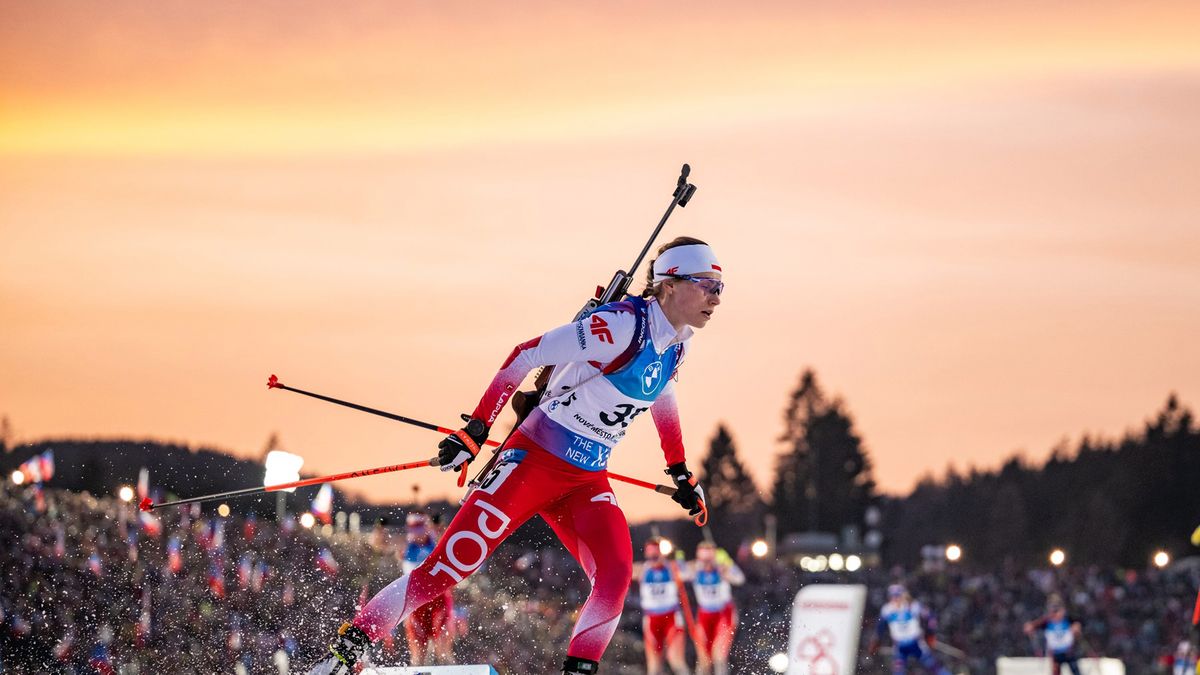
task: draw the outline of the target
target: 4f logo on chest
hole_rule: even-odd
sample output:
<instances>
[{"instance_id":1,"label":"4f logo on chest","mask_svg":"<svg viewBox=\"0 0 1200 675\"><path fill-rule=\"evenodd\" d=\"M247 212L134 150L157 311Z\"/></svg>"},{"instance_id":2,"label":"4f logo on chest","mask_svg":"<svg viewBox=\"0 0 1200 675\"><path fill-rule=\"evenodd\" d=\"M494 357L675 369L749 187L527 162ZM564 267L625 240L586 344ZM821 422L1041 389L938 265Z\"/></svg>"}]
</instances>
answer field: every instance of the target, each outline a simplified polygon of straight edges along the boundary
<instances>
[{"instance_id":1,"label":"4f logo on chest","mask_svg":"<svg viewBox=\"0 0 1200 675\"><path fill-rule=\"evenodd\" d=\"M598 338L602 342L613 344L613 338L610 330L607 328L608 324L601 316L595 314L591 316L590 332Z\"/></svg>"}]
</instances>

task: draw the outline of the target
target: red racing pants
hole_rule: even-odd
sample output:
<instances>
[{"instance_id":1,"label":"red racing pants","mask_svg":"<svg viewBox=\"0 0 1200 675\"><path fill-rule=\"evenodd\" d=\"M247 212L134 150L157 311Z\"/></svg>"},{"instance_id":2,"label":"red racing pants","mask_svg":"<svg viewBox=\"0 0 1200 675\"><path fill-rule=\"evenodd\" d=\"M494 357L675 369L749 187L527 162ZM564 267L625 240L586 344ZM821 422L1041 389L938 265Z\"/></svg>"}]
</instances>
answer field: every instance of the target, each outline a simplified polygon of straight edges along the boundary
<instances>
[{"instance_id":1,"label":"red racing pants","mask_svg":"<svg viewBox=\"0 0 1200 675\"><path fill-rule=\"evenodd\" d=\"M708 654L713 661L720 662L727 662L737 623L735 608L731 601L724 609L714 612L698 611L696 619L701 637L704 643L704 652Z\"/></svg>"},{"instance_id":2,"label":"red racing pants","mask_svg":"<svg viewBox=\"0 0 1200 675\"><path fill-rule=\"evenodd\" d=\"M504 539L535 514L541 515L583 569L593 587L580 612L566 655L599 661L617 627L632 574L632 548L628 524L617 503L605 472L590 472L579 469L541 449L518 431L512 436L495 467L471 493L441 537L434 551L415 570L391 583L374 596L352 621L374 641L382 638L416 610L477 570Z\"/></svg>"},{"instance_id":3,"label":"red racing pants","mask_svg":"<svg viewBox=\"0 0 1200 675\"><path fill-rule=\"evenodd\" d=\"M661 662L661 658L664 653L670 655L672 650L677 650L682 647L685 634L684 628L680 626L680 617L677 610L668 613L655 615L648 614L643 616L643 637L648 658L653 657L656 663Z\"/></svg>"}]
</instances>

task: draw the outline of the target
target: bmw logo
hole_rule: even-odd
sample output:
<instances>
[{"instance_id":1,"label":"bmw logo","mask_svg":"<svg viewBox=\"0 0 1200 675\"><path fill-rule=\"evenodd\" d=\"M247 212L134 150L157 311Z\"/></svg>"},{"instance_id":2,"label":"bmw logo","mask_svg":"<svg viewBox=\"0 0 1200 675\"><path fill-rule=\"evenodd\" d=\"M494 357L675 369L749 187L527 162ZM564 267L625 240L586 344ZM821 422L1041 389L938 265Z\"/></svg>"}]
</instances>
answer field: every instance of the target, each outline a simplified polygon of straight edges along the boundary
<instances>
[{"instance_id":1,"label":"bmw logo","mask_svg":"<svg viewBox=\"0 0 1200 675\"><path fill-rule=\"evenodd\" d=\"M662 370L662 365L661 361L656 361L646 366L643 371L642 376L642 385L643 393L647 395L654 393L661 378Z\"/></svg>"}]
</instances>

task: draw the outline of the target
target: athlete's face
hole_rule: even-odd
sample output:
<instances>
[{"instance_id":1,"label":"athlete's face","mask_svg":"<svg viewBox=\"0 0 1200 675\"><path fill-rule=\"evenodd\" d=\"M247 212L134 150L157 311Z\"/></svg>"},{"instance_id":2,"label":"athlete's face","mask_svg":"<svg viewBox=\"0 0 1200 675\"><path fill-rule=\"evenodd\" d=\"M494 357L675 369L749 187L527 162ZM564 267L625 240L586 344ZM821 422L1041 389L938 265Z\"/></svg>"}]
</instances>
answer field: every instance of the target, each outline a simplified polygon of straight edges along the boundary
<instances>
[{"instance_id":1,"label":"athlete's face","mask_svg":"<svg viewBox=\"0 0 1200 675\"><path fill-rule=\"evenodd\" d=\"M652 563L656 563L660 561L662 557L661 549L658 543L647 543L644 548L644 555L647 562Z\"/></svg>"},{"instance_id":2,"label":"athlete's face","mask_svg":"<svg viewBox=\"0 0 1200 675\"><path fill-rule=\"evenodd\" d=\"M672 279L667 282L669 288L661 299L662 307L672 324L678 329L685 325L695 328L703 328L711 318L716 308L721 302L720 293L723 289L719 282L722 275L718 272L713 271L693 275L688 279Z\"/></svg>"}]
</instances>

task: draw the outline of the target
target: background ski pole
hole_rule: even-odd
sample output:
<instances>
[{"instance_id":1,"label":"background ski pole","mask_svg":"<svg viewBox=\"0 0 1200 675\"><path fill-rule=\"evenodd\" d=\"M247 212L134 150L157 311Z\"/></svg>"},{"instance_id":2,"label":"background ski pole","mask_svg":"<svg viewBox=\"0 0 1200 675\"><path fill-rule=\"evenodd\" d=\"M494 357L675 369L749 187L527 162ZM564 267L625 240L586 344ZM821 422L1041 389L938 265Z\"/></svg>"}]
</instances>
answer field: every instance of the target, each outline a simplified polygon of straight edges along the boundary
<instances>
[{"instance_id":1,"label":"background ski pole","mask_svg":"<svg viewBox=\"0 0 1200 675\"><path fill-rule=\"evenodd\" d=\"M432 466L438 466L438 461L436 457L427 460L367 469L267 486L249 488L154 504L147 496L138 504L141 511L149 511L158 508L226 499L302 487L360 477Z\"/></svg>"},{"instance_id":2,"label":"background ski pole","mask_svg":"<svg viewBox=\"0 0 1200 675\"><path fill-rule=\"evenodd\" d=\"M279 389L296 393L350 408L441 433L452 434L455 430L384 411L322 395L285 385L278 381L277 375L271 374L267 383L268 389ZM494 446L500 446L498 441L485 441L485 445Z\"/></svg>"},{"instance_id":3,"label":"background ski pole","mask_svg":"<svg viewBox=\"0 0 1200 675\"><path fill-rule=\"evenodd\" d=\"M705 662L710 661L710 656L705 648L704 639L693 617L686 587L679 564L684 554L682 550L677 549L674 557L669 560L671 575L676 585L680 603L680 611L684 618L688 634L692 640L698 656Z\"/></svg>"}]
</instances>

